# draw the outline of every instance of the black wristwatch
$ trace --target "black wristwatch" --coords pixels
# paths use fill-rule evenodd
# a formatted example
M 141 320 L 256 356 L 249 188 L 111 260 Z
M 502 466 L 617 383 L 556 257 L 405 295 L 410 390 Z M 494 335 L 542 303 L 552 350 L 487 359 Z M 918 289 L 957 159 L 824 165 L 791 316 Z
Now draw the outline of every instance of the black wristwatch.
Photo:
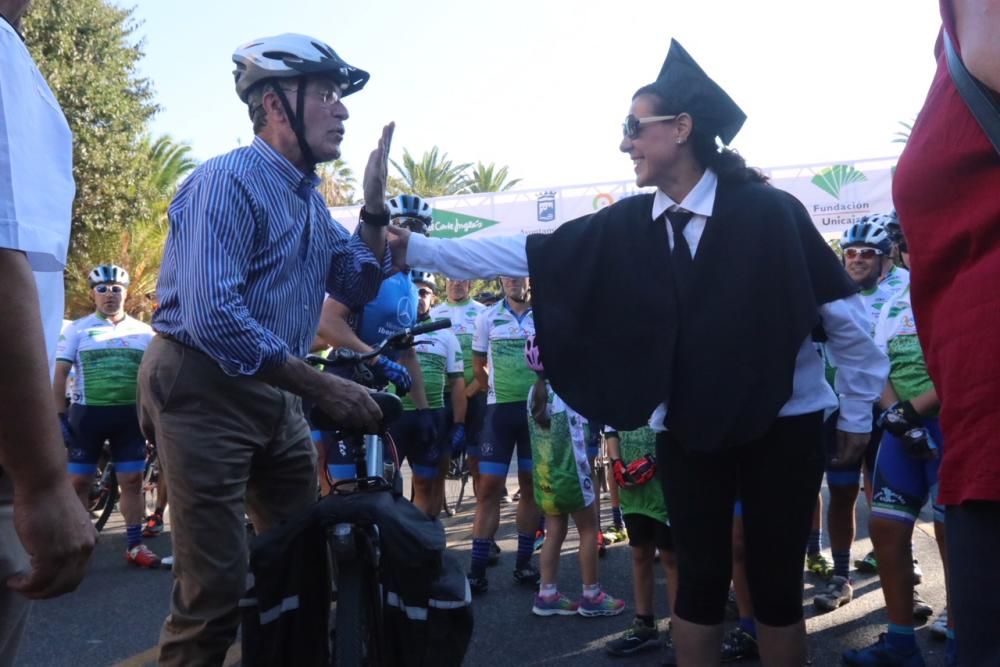
M 390 216 L 388 210 L 382 214 L 374 214 L 367 212 L 364 206 L 360 209 L 359 218 L 360 222 L 379 227 L 384 227 L 388 225 L 390 221 Z

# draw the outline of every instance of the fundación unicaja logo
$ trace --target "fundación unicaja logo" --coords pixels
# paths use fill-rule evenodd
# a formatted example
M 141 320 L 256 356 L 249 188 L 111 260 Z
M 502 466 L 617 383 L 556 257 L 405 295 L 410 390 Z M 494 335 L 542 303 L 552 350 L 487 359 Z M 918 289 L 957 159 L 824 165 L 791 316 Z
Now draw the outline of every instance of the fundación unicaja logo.
M 537 196 L 537 220 L 540 222 L 553 222 L 556 218 L 556 204 L 555 199 L 556 195 L 556 191 L 546 191 Z
M 842 188 L 847 185 L 868 180 L 864 173 L 849 165 L 840 164 L 828 167 L 820 171 L 812 178 L 811 182 L 822 190 L 839 200 L 841 196 Z
M 865 193 L 850 185 L 869 181 L 865 174 L 851 165 L 837 164 L 818 171 L 811 180 L 812 184 L 832 197 L 836 201 L 830 202 L 815 201 L 808 205 L 813 220 L 821 229 L 825 228 L 831 232 L 852 225 L 858 217 L 866 214 L 871 210 L 870 202 L 864 198 Z

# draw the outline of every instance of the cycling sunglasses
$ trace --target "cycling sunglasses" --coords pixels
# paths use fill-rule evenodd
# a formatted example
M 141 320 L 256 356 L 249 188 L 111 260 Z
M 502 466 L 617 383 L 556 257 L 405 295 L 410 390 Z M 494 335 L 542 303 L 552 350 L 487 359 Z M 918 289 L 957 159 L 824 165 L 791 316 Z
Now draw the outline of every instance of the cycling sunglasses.
M 120 294 L 124 292 L 125 288 L 120 285 L 112 285 L 102 284 L 95 287 L 96 292 L 102 294 L 108 293 L 109 291 L 114 294 Z
M 418 290 L 418 296 L 422 298 L 435 295 L 434 291 L 427 288 L 422 288 Z
M 848 259 L 853 259 L 859 256 L 863 259 L 869 260 L 884 254 L 882 251 L 875 248 L 852 248 L 844 249 L 844 256 Z
M 624 138 L 633 139 L 637 138 L 643 125 L 650 124 L 656 122 L 664 122 L 676 119 L 678 115 L 652 116 L 640 118 L 630 114 L 626 118 L 622 126 Z

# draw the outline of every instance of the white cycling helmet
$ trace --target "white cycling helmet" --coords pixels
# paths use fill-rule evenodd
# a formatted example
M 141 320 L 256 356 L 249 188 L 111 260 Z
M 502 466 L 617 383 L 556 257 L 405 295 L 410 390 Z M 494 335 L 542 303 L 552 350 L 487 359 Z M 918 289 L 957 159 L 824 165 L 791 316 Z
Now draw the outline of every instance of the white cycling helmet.
M 258 39 L 247 43 L 237 48 L 231 57 L 236 65 L 234 75 L 237 95 L 245 102 L 251 89 L 260 82 L 274 78 L 295 78 L 313 75 L 322 75 L 333 79 L 340 85 L 343 97 L 362 89 L 369 79 L 369 73 L 350 65 L 340 58 L 330 46 L 317 39 L 302 34 L 286 33 L 280 35 Z
M 869 246 L 878 249 L 887 255 L 891 250 L 892 243 L 885 227 L 873 219 L 880 216 L 863 216 L 842 234 L 841 247 L 846 248 L 854 246 Z
M 110 264 L 103 264 L 94 268 L 88 276 L 88 281 L 91 288 L 101 284 L 111 283 L 118 284 L 128 287 L 130 283 L 130 278 L 128 272 L 124 269 L 116 265 Z

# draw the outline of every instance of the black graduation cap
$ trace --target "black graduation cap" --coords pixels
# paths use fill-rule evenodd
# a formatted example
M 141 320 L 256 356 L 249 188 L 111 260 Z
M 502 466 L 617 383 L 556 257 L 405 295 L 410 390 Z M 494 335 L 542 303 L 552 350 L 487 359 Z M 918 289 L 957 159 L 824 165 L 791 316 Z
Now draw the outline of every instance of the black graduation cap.
M 739 131 L 746 119 L 746 115 L 720 86 L 712 80 L 678 42 L 672 38 L 668 53 L 656 80 L 652 85 L 663 99 L 669 113 L 688 113 L 694 118 L 695 124 L 707 129 L 722 140 L 723 144 L 728 145 Z

